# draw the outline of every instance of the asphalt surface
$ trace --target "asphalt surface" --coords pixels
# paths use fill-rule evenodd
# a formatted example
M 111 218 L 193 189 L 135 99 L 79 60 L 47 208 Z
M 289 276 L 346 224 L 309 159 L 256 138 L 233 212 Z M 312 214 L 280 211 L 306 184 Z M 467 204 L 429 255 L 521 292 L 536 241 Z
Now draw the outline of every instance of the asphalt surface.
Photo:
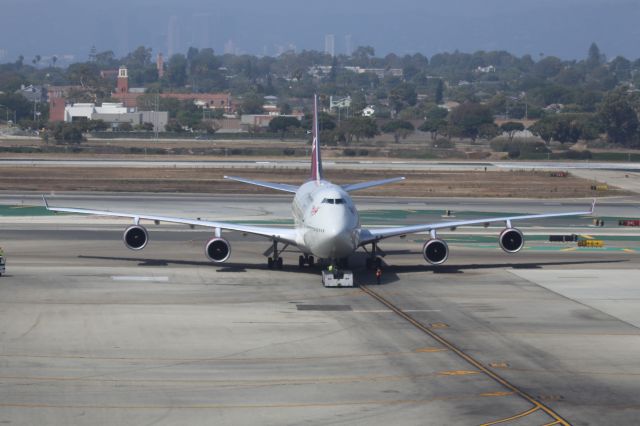
M 319 269 L 298 269 L 296 253 L 285 253 L 285 271 L 268 271 L 261 253 L 270 245 L 264 240 L 229 233 L 233 257 L 220 267 L 207 262 L 202 247 L 211 233 L 172 226 L 150 226 L 151 242 L 143 252 L 128 251 L 120 241 L 124 224 L 62 216 L 35 218 L 2 218 L 0 240 L 8 256 L 7 274 L 0 279 L 0 421 L 4 424 L 357 424 L 458 425 L 503 423 L 520 425 L 571 424 L 575 425 L 636 424 L 640 411 L 640 330 L 637 237 L 610 243 L 621 250 L 577 250 L 567 245 L 551 251 L 533 247 L 517 255 L 503 254 L 495 245 L 452 241 L 450 261 L 442 267 L 427 266 L 420 255 L 421 237 L 390 240 L 381 247 L 387 252 L 381 285 L 365 267 L 362 254 L 350 259 L 360 289 L 326 289 L 320 284 Z M 58 201 L 80 207 L 159 208 L 182 215 L 217 214 L 235 203 L 229 198 L 84 194 L 62 196 Z M 506 200 L 480 206 L 481 200 L 442 200 L 478 211 L 542 211 L 583 205 L 584 199 L 546 206 L 537 201 Z M 286 198 L 267 197 L 234 204 L 238 210 L 226 216 L 287 215 Z M 390 221 L 371 217 L 384 225 L 411 223 L 412 200 L 362 200 L 361 209 L 404 212 Z M 608 216 L 621 216 L 634 211 L 635 200 L 609 200 L 601 206 Z M 4 194 L 0 203 L 33 196 Z M 564 223 L 548 224 L 553 232 L 562 232 Z M 422 217 L 438 216 L 435 212 L 417 213 Z M 525 233 L 539 231 L 523 223 Z

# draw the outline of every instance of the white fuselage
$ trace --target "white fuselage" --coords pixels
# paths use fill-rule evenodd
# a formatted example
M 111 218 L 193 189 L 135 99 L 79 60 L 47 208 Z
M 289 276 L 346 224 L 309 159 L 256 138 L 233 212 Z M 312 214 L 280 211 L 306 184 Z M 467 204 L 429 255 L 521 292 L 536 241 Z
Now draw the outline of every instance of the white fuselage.
M 292 206 L 292 210 L 295 226 L 298 231 L 298 246 L 304 251 L 319 258 L 336 259 L 346 257 L 353 253 L 359 245 L 360 227 L 358 212 L 349 194 L 340 187 L 324 180 L 310 181 L 302 185 L 296 192 Z

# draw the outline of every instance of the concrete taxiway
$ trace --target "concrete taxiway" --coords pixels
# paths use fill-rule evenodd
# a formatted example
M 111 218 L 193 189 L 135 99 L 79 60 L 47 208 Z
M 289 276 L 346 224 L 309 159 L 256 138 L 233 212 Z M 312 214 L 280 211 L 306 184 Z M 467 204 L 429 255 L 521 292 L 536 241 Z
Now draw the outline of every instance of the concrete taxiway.
M 420 237 L 385 242 L 386 263 L 381 286 L 363 266 L 363 256 L 351 260 L 360 289 L 324 289 L 317 269 L 298 269 L 296 253 L 285 253 L 285 271 L 268 271 L 261 253 L 269 246 L 265 240 L 229 233 L 233 253 L 228 265 L 215 266 L 205 260 L 202 246 L 211 233 L 172 226 L 151 226 L 151 244 L 142 252 L 130 252 L 121 244 L 122 225 L 93 218 L 74 223 L 62 216 L 30 221 L 20 217 L 3 219 L 0 240 L 8 255 L 7 274 L 0 279 L 0 422 L 10 424 L 368 424 L 449 425 L 488 424 L 540 425 L 634 424 L 640 413 L 640 310 L 640 291 L 637 286 L 639 237 L 613 240 L 607 249 L 577 250 L 569 245 L 546 250 L 543 242 L 532 242 L 522 254 L 508 255 L 483 242 L 452 241 L 450 261 L 443 267 L 426 266 L 420 255 Z M 534 211 L 571 208 L 566 205 L 543 206 L 510 200 L 495 203 L 487 211 Z M 258 212 L 287 211 L 278 197 L 237 207 Z M 113 195 L 110 208 L 161 205 L 156 201 Z M 621 199 L 604 204 L 607 216 L 626 216 L 635 207 Z M 391 207 L 366 198 L 363 206 L 386 213 Z M 189 204 L 170 203 L 168 210 L 186 215 Z M 460 206 L 483 210 L 478 200 L 458 200 Z M 190 215 L 208 213 L 207 203 L 201 200 Z M 374 215 L 380 224 L 407 223 L 403 215 L 386 222 Z M 415 210 L 415 206 L 399 204 L 396 210 Z

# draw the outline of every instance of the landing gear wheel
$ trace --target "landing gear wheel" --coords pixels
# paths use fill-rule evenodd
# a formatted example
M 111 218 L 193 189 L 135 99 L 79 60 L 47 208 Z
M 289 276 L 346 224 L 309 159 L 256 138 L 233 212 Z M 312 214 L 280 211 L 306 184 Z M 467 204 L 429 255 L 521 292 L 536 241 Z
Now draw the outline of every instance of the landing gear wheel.
M 273 258 L 269 257 L 268 260 L 268 267 L 269 269 L 273 269 L 274 267 L 274 262 Z
M 307 262 L 309 266 L 309 267 L 313 267 L 314 265 L 314 258 L 313 256 L 309 256 Z
M 305 257 L 302 255 L 300 255 L 299 258 L 299 268 L 303 268 L 306 262 L 305 261 Z
M 282 270 L 283 268 L 283 260 L 280 256 L 276 261 L 276 265 L 277 269 Z

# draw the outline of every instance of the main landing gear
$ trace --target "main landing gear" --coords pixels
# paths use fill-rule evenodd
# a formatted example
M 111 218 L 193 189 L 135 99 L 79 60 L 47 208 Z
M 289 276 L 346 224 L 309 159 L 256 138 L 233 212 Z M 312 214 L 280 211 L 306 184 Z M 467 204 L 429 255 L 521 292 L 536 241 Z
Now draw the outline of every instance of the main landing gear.
M 380 268 L 382 264 L 382 258 L 378 256 L 378 250 L 377 243 L 373 242 L 372 245 L 369 255 L 366 260 L 366 268 L 370 270 Z
M 306 254 L 304 255 L 300 255 L 299 258 L 299 267 L 302 268 L 306 265 L 310 266 L 308 267 L 313 267 L 315 262 L 314 257 L 310 255 Z
M 268 257 L 267 265 L 269 269 L 276 269 L 283 270 L 283 260 L 280 254 L 287 248 L 288 244 L 284 246 L 282 250 L 278 251 L 278 245 L 277 241 L 273 241 L 273 247 L 268 250 L 272 255 Z

